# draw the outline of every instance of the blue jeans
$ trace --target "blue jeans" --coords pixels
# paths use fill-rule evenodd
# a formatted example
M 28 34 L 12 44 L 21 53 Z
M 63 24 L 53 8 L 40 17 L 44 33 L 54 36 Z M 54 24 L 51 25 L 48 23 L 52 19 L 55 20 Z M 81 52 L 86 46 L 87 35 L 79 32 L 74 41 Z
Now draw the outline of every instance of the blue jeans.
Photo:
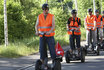
M 75 45 L 76 43 L 76 47 L 79 48 L 80 48 L 80 35 L 70 35 L 70 48 L 71 50 L 75 49 Z
M 53 36 L 51 37 L 40 37 L 40 45 L 39 49 L 40 53 L 40 59 L 45 60 L 43 59 L 48 58 L 47 51 L 47 44 L 48 46 L 52 60 L 53 59 L 57 58 L 56 57 L 55 45 L 55 41 Z

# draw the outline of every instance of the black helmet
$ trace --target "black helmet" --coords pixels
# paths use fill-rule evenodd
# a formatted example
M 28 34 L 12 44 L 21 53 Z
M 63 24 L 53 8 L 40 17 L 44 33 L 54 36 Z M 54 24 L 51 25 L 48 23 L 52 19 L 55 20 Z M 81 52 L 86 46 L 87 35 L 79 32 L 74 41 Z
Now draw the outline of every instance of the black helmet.
M 46 3 L 42 5 L 42 10 L 47 9 L 49 9 L 49 5 Z
M 90 8 L 89 7 L 88 12 L 92 12 L 92 9 Z
M 98 9 L 94 12 L 98 13 L 100 11 Z
M 71 14 L 77 14 L 77 12 L 74 8 L 71 12 Z

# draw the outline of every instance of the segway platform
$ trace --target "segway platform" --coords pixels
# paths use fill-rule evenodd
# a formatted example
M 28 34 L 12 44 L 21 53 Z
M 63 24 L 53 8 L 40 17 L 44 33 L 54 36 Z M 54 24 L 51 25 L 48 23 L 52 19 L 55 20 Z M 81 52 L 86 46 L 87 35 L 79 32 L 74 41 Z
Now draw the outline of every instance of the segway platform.
M 65 52 L 67 53 L 65 55 L 66 63 L 70 63 L 70 61 L 74 61 L 81 60 L 81 62 L 85 62 L 85 52 L 84 48 L 81 48 L 81 50 L 78 56 L 77 52 L 76 54 L 75 52 L 74 54 L 69 52 L 69 50 Z
M 47 64 L 43 64 L 41 60 L 40 59 L 36 61 L 35 68 L 35 70 L 61 70 L 61 66 L 60 59 L 58 58 L 56 58 L 53 62 L 52 64 L 48 64 L 47 62 Z
M 85 53 L 86 55 L 89 54 L 95 54 L 99 55 L 100 53 L 100 46 L 98 45 L 93 48 L 91 47 L 90 49 L 89 46 L 85 46 L 86 48 L 85 52 L 86 51 Z

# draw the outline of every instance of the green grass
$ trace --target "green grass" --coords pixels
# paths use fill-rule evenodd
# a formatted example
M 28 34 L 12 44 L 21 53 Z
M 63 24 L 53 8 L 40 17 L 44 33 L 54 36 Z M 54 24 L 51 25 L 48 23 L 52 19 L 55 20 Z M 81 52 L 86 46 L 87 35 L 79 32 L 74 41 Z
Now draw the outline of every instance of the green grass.
M 86 32 L 85 28 L 81 28 L 81 40 L 86 40 Z
M 33 37 L 26 39 L 19 41 L 21 40 L 18 40 L 12 43 L 8 43 L 10 44 L 6 47 L 4 45 L 0 45 L 0 57 L 15 58 L 23 56 L 27 56 L 31 54 L 35 53 L 39 51 L 39 37 L 35 36 L 36 37 Z M 66 31 L 65 32 L 61 33 L 63 32 L 56 32 L 55 38 L 55 42 L 57 42 L 58 41 L 62 47 L 63 46 L 69 45 L 69 36 Z M 84 28 L 81 28 L 81 40 L 85 40 L 85 38 L 86 32 Z M 59 34 L 60 33 L 62 34 Z
M 34 37 L 36 38 L 25 39 L 21 41 L 16 41 L 13 43 L 9 43 L 9 44 L 6 48 L 4 45 L 0 45 L 0 57 L 5 57 L 12 58 L 16 58 L 22 56 L 27 56 L 34 53 L 38 52 L 39 45 L 38 47 L 39 41 L 38 43 L 39 39 L 38 37 Z

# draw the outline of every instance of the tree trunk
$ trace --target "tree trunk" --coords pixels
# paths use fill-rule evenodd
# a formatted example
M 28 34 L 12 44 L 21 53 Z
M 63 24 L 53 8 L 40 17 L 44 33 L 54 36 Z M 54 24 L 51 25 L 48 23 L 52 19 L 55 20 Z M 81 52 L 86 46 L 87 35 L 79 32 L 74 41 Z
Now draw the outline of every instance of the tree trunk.
M 46 0 L 47 5 L 48 4 L 48 0 Z
M 7 11 L 6 4 L 6 0 L 4 0 L 4 32 L 5 42 L 5 46 L 9 45 L 8 44 L 8 32 L 7 19 Z
M 95 4 L 95 0 L 93 0 L 93 2 L 94 14 L 95 16 L 95 11 L 96 9 Z
M 77 17 L 78 15 L 78 9 L 77 0 L 75 0 L 75 8 L 77 11 Z
M 101 15 L 102 13 L 102 0 L 101 1 Z

